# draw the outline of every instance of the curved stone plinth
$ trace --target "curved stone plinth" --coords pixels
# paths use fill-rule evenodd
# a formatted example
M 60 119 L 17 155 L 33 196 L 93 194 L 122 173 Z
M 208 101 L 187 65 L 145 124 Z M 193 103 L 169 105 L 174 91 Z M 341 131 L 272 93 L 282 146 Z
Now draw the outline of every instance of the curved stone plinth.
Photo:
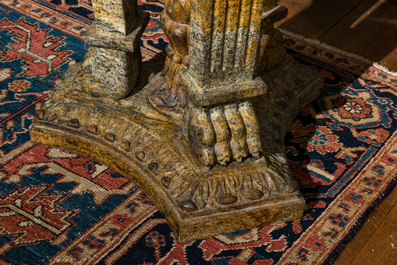
M 71 66 L 66 74 L 66 81 L 58 81 L 56 89 L 52 91 L 42 109 L 37 111 L 35 120 L 30 129 L 32 141 L 74 152 L 101 162 L 130 178 L 142 189 L 164 215 L 178 240 L 185 241 L 262 226 L 275 222 L 298 219 L 303 214 L 304 201 L 292 176 L 286 158 L 283 145 L 285 132 L 293 118 L 301 108 L 318 96 L 321 85 L 321 79 L 314 70 L 297 64 L 288 57 L 284 62 L 261 76 L 268 86 L 268 94 L 252 100 L 263 133 L 261 137 L 263 150 L 259 158 L 247 157 L 241 163 L 233 162 L 225 166 L 205 167 L 198 161 L 186 140 L 186 120 L 183 113 L 177 118 L 161 113 L 152 107 L 147 98 L 150 84 L 131 97 L 121 100 L 94 97 L 71 90 L 77 84 L 71 84 L 80 67 L 78 63 Z M 161 83 L 161 73 L 156 80 Z

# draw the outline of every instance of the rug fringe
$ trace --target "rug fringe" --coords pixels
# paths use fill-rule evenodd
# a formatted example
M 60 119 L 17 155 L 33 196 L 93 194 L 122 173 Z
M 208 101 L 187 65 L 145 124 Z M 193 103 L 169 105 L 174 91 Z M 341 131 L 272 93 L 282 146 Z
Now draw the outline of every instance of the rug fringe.
M 307 42 L 311 44 L 316 45 L 334 52 L 344 56 L 352 58 L 370 66 L 371 66 L 375 67 L 384 72 L 392 76 L 397 77 L 397 72 L 394 72 L 379 63 L 370 60 L 355 54 L 350 53 L 338 48 L 334 47 L 315 39 L 308 38 L 281 28 L 277 28 L 282 34 Z

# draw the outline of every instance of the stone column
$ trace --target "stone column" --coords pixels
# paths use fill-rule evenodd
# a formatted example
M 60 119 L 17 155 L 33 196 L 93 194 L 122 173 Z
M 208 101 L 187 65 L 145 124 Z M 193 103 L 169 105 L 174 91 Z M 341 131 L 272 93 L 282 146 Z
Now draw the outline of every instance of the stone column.
M 262 79 L 254 77 L 254 71 L 259 39 L 262 12 L 264 7 L 262 0 L 211 0 L 207 1 L 197 0 L 191 0 L 191 12 L 189 48 L 189 69 L 178 73 L 180 81 L 187 93 L 189 98 L 188 138 L 192 148 L 200 162 L 205 165 L 211 165 L 218 163 L 225 165 L 233 160 L 241 161 L 250 154 L 259 158 L 261 151 L 261 146 L 258 123 L 251 103 L 250 98 L 265 94 L 267 87 Z
M 149 14 L 138 11 L 137 1 L 119 0 L 92 0 L 95 18 L 93 23 L 87 32 L 85 37 L 85 41 L 90 47 L 81 66 L 78 76 L 78 81 L 75 89 L 92 95 L 98 97 L 109 97 L 115 99 L 121 99 L 131 94 L 138 79 L 141 60 L 140 44 L 139 40 L 149 20 Z

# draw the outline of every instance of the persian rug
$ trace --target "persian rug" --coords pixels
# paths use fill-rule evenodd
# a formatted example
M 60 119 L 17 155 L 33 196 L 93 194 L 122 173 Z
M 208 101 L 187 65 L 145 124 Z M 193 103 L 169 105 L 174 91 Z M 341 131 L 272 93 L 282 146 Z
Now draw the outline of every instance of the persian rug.
M 87 49 L 83 41 L 83 36 L 93 18 L 89 0 L 1 0 L 0 8 L 0 264 L 256 264 L 330 264 L 354 235 L 371 211 L 395 187 L 397 171 L 397 76 L 378 65 L 284 31 L 284 41 L 290 55 L 301 63 L 317 67 L 325 82 L 322 95 L 303 110 L 295 120 L 285 140 L 289 162 L 307 202 L 307 210 L 300 220 L 184 243 L 177 242 L 165 220 L 147 196 L 130 180 L 104 165 L 72 153 L 33 144 L 29 139 L 28 128 L 34 118 L 35 110 L 46 100 L 48 91 L 54 87 L 56 79 L 61 77 L 72 60 L 82 60 Z M 144 61 L 161 58 L 167 41 L 159 26 L 159 15 L 164 6 L 162 2 L 155 0 L 141 0 L 140 9 L 150 12 L 151 20 L 141 41 Z

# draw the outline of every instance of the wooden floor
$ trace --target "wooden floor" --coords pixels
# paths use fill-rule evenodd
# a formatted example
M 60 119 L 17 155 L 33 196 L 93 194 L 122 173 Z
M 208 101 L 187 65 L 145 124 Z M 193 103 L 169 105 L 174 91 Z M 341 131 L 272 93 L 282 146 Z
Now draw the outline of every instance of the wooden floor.
M 306 37 L 319 40 L 327 44 L 379 63 L 397 73 L 397 0 L 387 0 L 280 0 L 279 3 L 289 9 L 289 14 L 287 18 L 277 23 L 276 26 Z M 397 264 L 397 187 L 375 210 L 355 237 L 346 247 L 334 264 L 363 264 L 380 265 Z

